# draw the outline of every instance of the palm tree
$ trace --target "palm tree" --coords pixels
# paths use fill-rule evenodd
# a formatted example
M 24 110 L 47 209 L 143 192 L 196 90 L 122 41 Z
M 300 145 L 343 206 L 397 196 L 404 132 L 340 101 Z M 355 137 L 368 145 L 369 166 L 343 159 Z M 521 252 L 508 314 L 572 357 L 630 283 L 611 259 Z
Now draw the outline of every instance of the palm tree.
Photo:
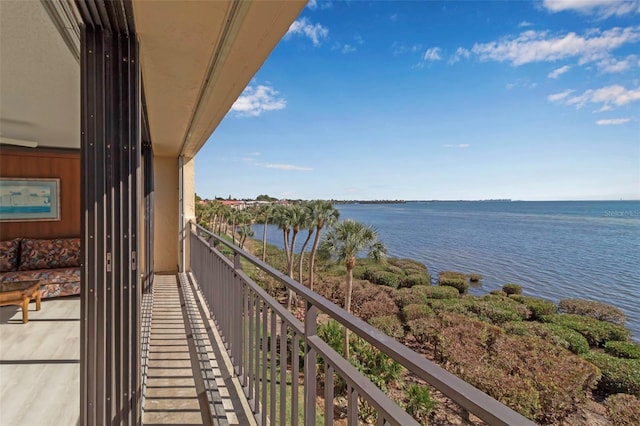
M 315 259 L 320 239 L 321 232 L 324 226 L 331 226 L 337 222 L 339 217 L 339 211 L 334 207 L 330 201 L 320 200 L 316 200 L 311 203 L 311 215 L 314 222 L 315 222 L 316 232 L 309 259 L 309 288 L 313 291 L 314 279 L 314 269 Z
M 247 210 L 236 210 L 235 217 L 235 222 L 234 227 L 232 230 L 232 234 L 237 232 L 240 237 L 238 240 L 238 244 L 244 244 L 244 241 L 250 232 L 244 230 L 244 239 L 242 239 L 243 235 L 239 230 L 240 228 L 247 227 L 251 230 L 250 227 L 253 221 L 253 216 L 251 212 Z M 251 231 L 251 236 L 253 236 L 253 231 Z
M 303 264 L 304 254 L 307 246 L 315 230 L 316 224 L 314 220 L 313 220 L 311 203 L 306 203 L 304 206 L 304 219 L 301 227 L 307 229 L 308 233 L 300 251 L 299 262 L 299 282 L 303 285 Z
M 295 246 L 298 234 L 301 228 L 305 226 L 306 215 L 305 214 L 305 209 L 302 205 L 296 204 L 288 208 L 289 219 L 292 232 L 291 235 L 291 242 L 289 250 L 290 252 L 288 256 L 289 259 L 288 272 L 289 277 L 293 279 L 295 260 Z
M 384 259 L 386 252 L 386 248 L 378 239 L 377 231 L 372 227 L 350 219 L 341 222 L 330 229 L 322 243 L 322 250 L 325 250 L 338 260 L 344 261 L 347 269 L 345 299 L 345 310 L 351 313 L 351 298 L 353 286 L 353 270 L 356 265 L 356 257 L 358 253 L 366 249 L 368 253 L 368 256 L 378 261 Z M 344 350 L 345 358 L 349 359 L 349 330 L 345 327 L 344 340 Z
M 262 261 L 265 262 L 266 260 L 267 233 L 267 226 L 271 217 L 273 209 L 273 204 L 266 204 L 261 206 L 258 210 L 257 214 L 257 218 L 263 221 L 263 226 L 262 249 Z
M 238 228 L 238 233 L 240 237 L 239 241 L 239 245 L 242 250 L 244 246 L 247 237 L 252 237 L 254 236 L 254 232 L 250 226 L 251 225 L 243 225 Z
M 276 210 L 274 217 L 274 222 L 277 226 L 283 233 L 283 237 L 284 249 L 286 255 L 287 261 L 287 271 L 291 261 L 290 257 L 289 244 L 289 239 L 291 224 L 291 216 L 289 212 L 290 206 L 286 205 L 280 205 Z

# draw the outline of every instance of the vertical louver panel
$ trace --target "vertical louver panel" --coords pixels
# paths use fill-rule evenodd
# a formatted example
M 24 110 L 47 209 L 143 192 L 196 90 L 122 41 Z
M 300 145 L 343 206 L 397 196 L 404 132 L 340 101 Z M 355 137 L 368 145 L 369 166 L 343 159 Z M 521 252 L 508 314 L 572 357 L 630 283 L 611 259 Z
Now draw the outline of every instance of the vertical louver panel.
M 82 173 L 82 237 L 83 259 L 81 309 L 81 425 L 121 424 L 126 425 L 140 425 L 140 309 L 141 291 L 137 265 L 138 243 L 138 208 L 140 197 L 140 85 L 137 45 L 128 2 L 77 2 L 84 21 L 81 37 Z

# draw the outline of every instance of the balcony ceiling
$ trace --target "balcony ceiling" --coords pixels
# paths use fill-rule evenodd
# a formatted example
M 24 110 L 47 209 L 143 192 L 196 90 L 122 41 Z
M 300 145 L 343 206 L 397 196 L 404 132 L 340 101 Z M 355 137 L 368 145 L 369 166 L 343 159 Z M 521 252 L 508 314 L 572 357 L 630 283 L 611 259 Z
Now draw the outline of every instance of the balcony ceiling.
M 141 65 L 151 137 L 156 155 L 171 157 L 182 155 L 192 158 L 206 141 L 305 5 L 307 0 L 277 1 L 155 1 L 133 0 L 134 18 L 140 42 Z M 1 24 L 0 69 L 1 94 L 0 101 L 0 135 L 5 138 L 35 141 L 41 146 L 80 148 L 80 72 L 78 60 L 58 29 L 41 2 L 1 0 L 0 5 Z M 73 5 L 65 0 L 59 0 L 57 4 Z
M 48 13 L 40 1 L 10 1 L 0 0 L 0 137 L 37 142 L 40 147 L 80 148 L 80 69 L 78 61 L 61 36 Z

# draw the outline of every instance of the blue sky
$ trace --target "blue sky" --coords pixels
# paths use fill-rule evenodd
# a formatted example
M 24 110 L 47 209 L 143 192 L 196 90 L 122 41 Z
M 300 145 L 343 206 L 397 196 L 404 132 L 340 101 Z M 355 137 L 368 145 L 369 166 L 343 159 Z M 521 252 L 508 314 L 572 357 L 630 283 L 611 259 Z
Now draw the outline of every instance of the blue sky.
M 366 1 L 332 2 L 317 0 L 309 3 L 196 157 L 196 193 L 206 198 L 221 197 L 253 198 L 262 193 L 282 198 L 323 199 L 470 199 L 507 198 L 529 200 L 640 199 L 640 0 L 611 2 L 602 0 L 484 1 Z

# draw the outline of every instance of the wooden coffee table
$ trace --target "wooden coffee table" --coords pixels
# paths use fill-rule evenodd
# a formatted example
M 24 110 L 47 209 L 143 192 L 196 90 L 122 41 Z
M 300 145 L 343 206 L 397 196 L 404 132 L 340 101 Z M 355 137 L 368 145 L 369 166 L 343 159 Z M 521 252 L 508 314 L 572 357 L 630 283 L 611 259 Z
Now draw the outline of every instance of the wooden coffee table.
M 0 282 L 0 306 L 12 305 L 21 306 L 22 308 L 22 323 L 28 323 L 28 307 L 31 300 L 35 297 L 36 303 L 36 309 L 38 312 L 41 308 L 41 297 L 39 280 L 32 280 L 30 281 L 4 282 Z

